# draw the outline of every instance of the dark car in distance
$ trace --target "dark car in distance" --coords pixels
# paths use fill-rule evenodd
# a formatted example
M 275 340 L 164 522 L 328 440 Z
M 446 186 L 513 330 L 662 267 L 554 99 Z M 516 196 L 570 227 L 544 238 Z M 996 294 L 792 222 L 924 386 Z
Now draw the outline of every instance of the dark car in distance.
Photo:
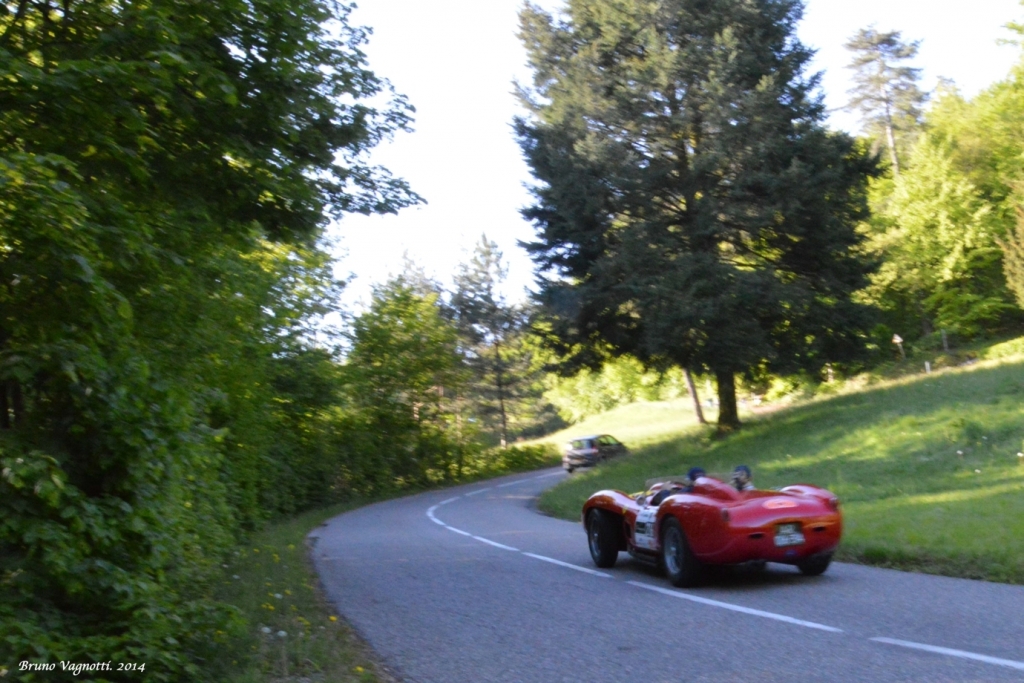
M 563 467 L 567 472 L 572 473 L 576 468 L 591 467 L 610 458 L 628 453 L 628 448 L 614 437 L 610 435 L 592 435 L 572 439 L 566 446 L 562 459 Z

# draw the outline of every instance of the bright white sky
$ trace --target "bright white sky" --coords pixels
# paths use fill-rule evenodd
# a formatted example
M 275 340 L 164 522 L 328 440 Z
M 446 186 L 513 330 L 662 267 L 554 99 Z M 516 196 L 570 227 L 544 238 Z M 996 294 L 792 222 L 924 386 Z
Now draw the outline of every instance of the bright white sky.
M 520 301 L 533 281 L 532 263 L 516 241 L 533 239 L 532 228 L 517 212 L 530 201 L 524 186 L 531 179 L 509 125 L 519 110 L 512 92 L 512 79 L 529 82 L 524 50 L 516 37 L 521 0 L 364 0 L 352 16 L 353 23 L 372 27 L 374 33 L 366 50 L 371 70 L 388 80 L 417 107 L 415 130 L 377 148 L 370 159 L 408 181 L 429 203 L 386 216 L 350 216 L 333 226 L 330 234 L 339 239 L 340 275 L 355 274 L 346 290 L 345 305 L 357 308 L 368 301 L 371 286 L 401 271 L 406 254 L 446 287 L 460 262 L 465 261 L 482 232 L 498 243 L 510 265 L 507 297 Z M 965 95 L 971 96 L 1007 75 L 1018 54 L 1018 47 L 997 45 L 997 40 L 1013 36 L 1003 25 L 1024 18 L 1020 0 L 809 0 L 799 33 L 802 42 L 818 50 L 812 71 L 824 71 L 823 86 L 829 108 L 840 109 L 847 101 L 849 54 L 842 46 L 857 29 L 874 24 L 878 30 L 901 30 L 905 40 L 922 40 L 917 65 L 923 68 L 923 88 L 933 88 L 939 76 L 952 78 Z M 834 112 L 831 125 L 855 132 L 859 121 L 847 112 Z M 552 10 L 562 5 L 561 0 L 541 0 L 537 4 Z

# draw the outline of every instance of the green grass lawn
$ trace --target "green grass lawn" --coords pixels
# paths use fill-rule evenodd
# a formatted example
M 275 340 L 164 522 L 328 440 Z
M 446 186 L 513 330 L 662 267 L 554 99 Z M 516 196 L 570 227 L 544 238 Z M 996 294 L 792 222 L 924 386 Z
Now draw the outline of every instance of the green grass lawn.
M 631 456 L 576 476 L 542 496 L 541 509 L 568 519 L 578 519 L 583 500 L 597 489 L 639 490 L 647 477 L 683 473 L 694 464 L 713 472 L 729 472 L 737 463 L 752 466 L 757 486 L 765 488 L 795 483 L 812 483 L 829 488 L 841 498 L 846 524 L 839 559 L 960 576 L 1024 584 L 1024 458 L 1018 455 L 1024 448 L 1024 359 L 992 349 L 977 356 L 993 359 L 966 367 L 913 376 L 791 406 L 759 417 L 748 415 L 743 429 L 727 438 L 713 439 L 710 429 L 695 426 L 689 404 L 637 404 L 591 419 L 567 432 L 610 432 L 634 448 Z M 1010 342 L 999 347 L 1016 350 Z
M 684 436 L 692 431 L 697 425 L 691 400 L 687 398 L 661 402 L 640 402 L 617 407 L 599 415 L 589 417 L 581 422 L 537 440 L 541 443 L 550 443 L 560 448 L 572 438 L 594 434 L 610 434 L 634 448 Z M 704 412 L 706 420 L 712 421 L 718 417 L 715 409 L 705 407 Z

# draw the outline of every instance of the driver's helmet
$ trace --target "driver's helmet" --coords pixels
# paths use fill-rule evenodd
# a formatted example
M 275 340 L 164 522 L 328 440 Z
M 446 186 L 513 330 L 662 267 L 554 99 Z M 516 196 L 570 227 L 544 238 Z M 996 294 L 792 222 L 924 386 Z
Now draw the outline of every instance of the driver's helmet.
M 700 477 L 706 476 L 706 473 L 704 469 L 700 467 L 692 467 L 688 472 L 687 477 L 692 485 Z

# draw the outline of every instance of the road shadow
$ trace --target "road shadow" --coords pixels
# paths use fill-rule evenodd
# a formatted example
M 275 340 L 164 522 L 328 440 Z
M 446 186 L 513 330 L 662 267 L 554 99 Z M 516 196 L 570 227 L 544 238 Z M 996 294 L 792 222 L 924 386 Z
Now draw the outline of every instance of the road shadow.
M 828 575 L 817 577 L 804 577 L 795 566 L 773 563 L 769 563 L 762 570 L 750 565 L 706 566 L 699 584 L 693 588 L 712 588 L 718 590 L 733 590 L 737 592 L 745 592 L 762 589 L 784 587 L 829 581 Z M 623 553 L 616 566 L 636 574 L 638 578 L 645 578 L 659 580 L 670 586 L 662 569 L 656 566 L 628 556 Z

